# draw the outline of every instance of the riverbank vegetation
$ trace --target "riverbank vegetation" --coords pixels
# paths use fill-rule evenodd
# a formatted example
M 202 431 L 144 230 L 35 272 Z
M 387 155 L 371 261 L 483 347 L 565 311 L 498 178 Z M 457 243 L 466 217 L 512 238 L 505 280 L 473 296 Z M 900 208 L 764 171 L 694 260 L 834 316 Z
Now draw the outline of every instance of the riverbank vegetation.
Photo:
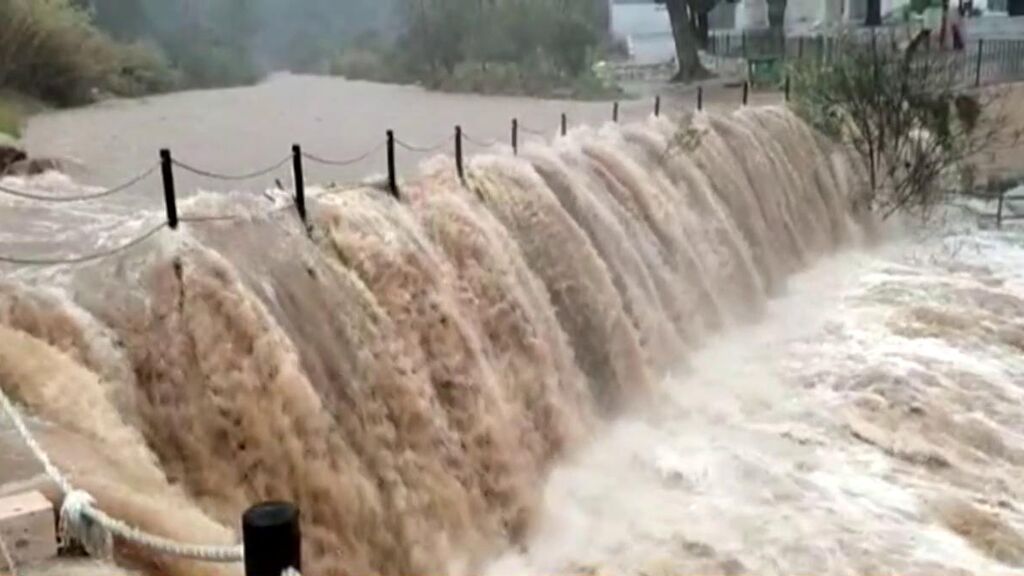
M 843 39 L 836 58 L 826 64 L 807 61 L 799 63 L 792 72 L 794 103 L 797 111 L 816 128 L 852 149 L 864 164 L 871 183 L 864 197 L 856 199 L 863 209 L 873 211 L 886 218 L 899 212 L 928 216 L 950 190 L 961 189 L 974 171 L 974 163 L 986 154 L 1014 147 L 1021 141 L 1022 131 L 1009 120 L 1008 106 L 1013 106 L 999 89 L 976 89 L 965 83 L 958 54 L 927 49 L 928 34 L 922 33 L 906 43 L 869 42 L 852 38 Z
M 0 145 L 4 144 L 3 140 L 4 136 L 12 138 L 16 138 L 20 137 L 22 117 L 19 111 L 10 103 L 0 98 Z
M 68 0 L 4 0 L 0 5 L 0 84 L 4 89 L 49 103 L 62 106 L 86 102 L 103 93 L 129 96 L 170 89 L 176 84 L 176 77 L 158 51 L 141 44 L 118 43 L 92 25 L 88 14 Z M 4 106 L 8 116 L 13 114 L 14 105 L 10 101 Z
M 616 88 L 595 76 L 593 65 L 614 49 L 607 41 L 608 4 L 600 0 L 566 2 L 559 0 L 528 0 L 485 2 L 477 0 L 405 0 L 397 6 L 399 34 L 386 41 L 383 34 L 364 34 L 350 42 L 331 62 L 330 72 L 355 79 L 404 83 L 419 83 L 428 88 L 449 91 L 577 97 L 603 97 L 617 93 Z
M 597 78 L 591 66 L 607 54 L 608 4 L 603 0 L 501 0 L 485 2 L 474 0 L 305 0 L 203 0 L 5 0 L 0 3 L 0 87 L 58 106 L 76 105 L 107 96 L 136 96 L 178 89 L 250 84 L 271 71 L 336 74 L 355 79 L 418 84 L 437 90 L 578 97 L 611 95 L 616 89 Z

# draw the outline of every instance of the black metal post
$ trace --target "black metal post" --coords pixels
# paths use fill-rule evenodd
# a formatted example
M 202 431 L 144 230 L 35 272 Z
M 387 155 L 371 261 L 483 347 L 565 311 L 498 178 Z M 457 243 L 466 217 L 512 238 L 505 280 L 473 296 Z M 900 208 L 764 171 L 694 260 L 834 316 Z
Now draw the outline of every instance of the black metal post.
M 790 76 L 787 74 L 785 78 L 784 89 L 785 99 L 786 103 L 790 101 L 790 97 L 791 83 Z
M 797 59 L 798 61 L 802 60 L 803 56 L 804 46 L 804 39 L 803 35 L 798 37 L 797 54 Z
M 173 174 L 173 163 L 171 153 L 169 149 L 160 149 L 160 155 L 161 167 L 166 209 L 168 226 L 172 229 L 176 229 L 178 225 L 178 218 L 176 206 L 175 190 L 175 186 Z
M 567 135 L 567 117 L 565 113 L 561 113 L 561 134 L 563 137 Z
M 397 178 L 395 162 L 395 152 L 394 131 L 389 129 L 386 133 L 387 139 L 386 143 L 387 153 L 387 165 L 389 181 L 389 189 L 391 193 L 396 199 L 400 199 L 399 191 L 397 182 Z
M 245 576 L 281 576 L 284 570 L 290 568 L 301 572 L 301 531 L 299 521 L 299 510 L 292 504 L 281 502 L 269 502 L 256 505 L 248 509 L 242 516 Z
M 463 150 L 462 131 L 461 126 L 455 126 L 455 148 L 457 172 L 460 180 L 465 181 L 465 177 L 463 161 Z
M 984 40 L 981 38 L 979 38 L 978 43 L 978 53 L 977 58 L 976 71 L 975 86 L 978 87 L 980 86 L 981 74 L 981 70 L 983 54 Z
M 749 81 L 744 81 L 743 86 L 742 103 L 744 107 L 748 104 L 749 96 Z
M 697 110 L 699 111 L 703 109 L 703 87 L 698 85 L 697 98 Z
M 660 117 L 661 107 L 661 98 L 659 94 L 655 99 L 655 103 L 654 112 L 655 117 Z
M 301 148 L 298 144 L 293 144 L 292 149 L 293 171 L 296 207 L 299 215 L 303 223 L 307 223 L 307 218 L 304 189 L 304 179 Z
M 518 140 L 519 124 L 517 118 L 512 118 L 512 124 L 511 143 L 514 155 L 518 155 Z
M 613 105 L 613 122 L 618 122 L 619 120 L 619 102 L 615 101 Z
M 1004 198 L 1006 193 L 1005 189 L 999 193 L 997 213 L 996 217 L 997 219 L 997 229 L 1001 229 L 1004 202 Z
M 741 53 L 743 58 L 747 58 L 747 39 L 746 32 L 744 29 L 741 33 Z

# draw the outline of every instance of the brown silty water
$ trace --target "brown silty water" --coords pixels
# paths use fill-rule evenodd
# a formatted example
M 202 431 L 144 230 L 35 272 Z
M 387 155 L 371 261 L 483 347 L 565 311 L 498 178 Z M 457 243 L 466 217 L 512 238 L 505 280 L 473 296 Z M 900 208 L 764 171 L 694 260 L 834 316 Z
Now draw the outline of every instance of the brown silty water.
M 688 354 L 726 326 L 758 319 L 768 298 L 783 289 L 788 276 L 856 235 L 848 200 L 864 185 L 851 161 L 782 108 L 749 109 L 575 130 L 562 140 L 529 143 L 516 158 L 509 151 L 469 158 L 464 184 L 446 159 L 423 163 L 420 176 L 403 183 L 400 202 L 376 189 L 330 190 L 310 195 L 308 229 L 288 210 L 275 210 L 262 198 L 237 194 L 203 194 L 184 202 L 183 211 L 244 214 L 236 220 L 187 223 L 101 263 L 43 271 L 11 268 L 0 286 L 0 385 L 22 405 L 54 460 L 109 513 L 155 533 L 202 543 L 232 543 L 239 515 L 254 501 L 288 499 L 302 509 L 305 571 L 309 575 L 470 573 L 503 550 L 527 541 L 547 473 L 606 420 L 644 402 L 666 374 L 686 371 Z M 154 574 L 190 575 L 238 570 L 154 557 L 120 544 L 118 561 Z M 677 133 L 690 126 L 701 134 L 692 150 L 675 147 Z

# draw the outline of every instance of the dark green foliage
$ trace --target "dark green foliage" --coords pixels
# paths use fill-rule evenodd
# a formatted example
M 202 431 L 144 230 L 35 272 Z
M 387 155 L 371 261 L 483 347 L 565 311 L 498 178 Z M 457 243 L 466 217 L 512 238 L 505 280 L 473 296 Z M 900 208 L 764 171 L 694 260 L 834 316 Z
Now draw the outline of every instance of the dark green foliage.
M 0 4 L 0 37 L 3 41 L 0 57 L 0 86 L 58 105 L 69 105 L 90 101 L 98 93 L 129 95 L 169 89 L 175 85 L 176 79 L 159 52 L 149 46 L 141 44 L 124 45 L 118 43 L 92 26 L 89 15 L 66 0 L 3 0 Z
M 551 0 L 402 0 L 400 8 L 402 32 L 392 44 L 353 42 L 336 58 L 331 68 L 333 72 L 352 78 L 421 83 L 427 87 L 448 90 L 506 93 L 606 96 L 615 91 L 595 77 L 590 68 L 605 39 L 606 5 L 603 0 L 583 0 L 576 2 Z

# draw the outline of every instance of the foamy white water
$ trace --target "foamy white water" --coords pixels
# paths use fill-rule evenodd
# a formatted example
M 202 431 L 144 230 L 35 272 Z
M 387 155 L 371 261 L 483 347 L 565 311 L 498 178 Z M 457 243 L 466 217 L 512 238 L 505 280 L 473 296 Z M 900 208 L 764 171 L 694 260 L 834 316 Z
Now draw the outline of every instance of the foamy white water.
M 785 296 L 769 303 L 764 323 L 725 334 L 693 358 L 694 373 L 663 381 L 654 407 L 617 422 L 553 473 L 544 493 L 544 512 L 525 549 L 505 555 L 488 569 L 491 575 L 575 573 L 626 574 L 1012 574 L 1024 568 L 1020 477 L 1024 460 L 1024 322 L 1024 234 L 968 231 L 894 240 L 870 251 L 843 251 L 793 278 Z

